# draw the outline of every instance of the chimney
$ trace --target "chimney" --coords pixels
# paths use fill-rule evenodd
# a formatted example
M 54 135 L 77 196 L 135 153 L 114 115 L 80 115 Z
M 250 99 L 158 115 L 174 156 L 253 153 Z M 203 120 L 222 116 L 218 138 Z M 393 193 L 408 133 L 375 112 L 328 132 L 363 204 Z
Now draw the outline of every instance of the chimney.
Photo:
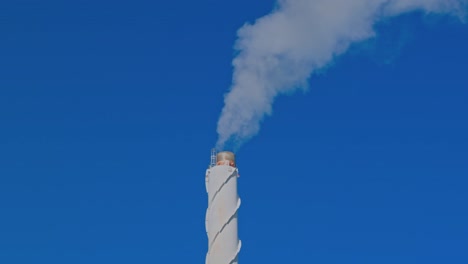
M 240 200 L 237 191 L 237 185 L 238 171 L 235 161 L 235 155 L 231 152 L 224 151 L 216 154 L 216 150 L 212 150 L 210 165 L 206 172 L 205 182 L 208 195 L 208 208 L 206 214 L 206 230 L 208 238 L 208 252 L 206 258 L 206 264 L 238 264 L 238 256 L 241 246 L 241 242 L 238 238 L 238 219 L 237 215 L 240 204 Z

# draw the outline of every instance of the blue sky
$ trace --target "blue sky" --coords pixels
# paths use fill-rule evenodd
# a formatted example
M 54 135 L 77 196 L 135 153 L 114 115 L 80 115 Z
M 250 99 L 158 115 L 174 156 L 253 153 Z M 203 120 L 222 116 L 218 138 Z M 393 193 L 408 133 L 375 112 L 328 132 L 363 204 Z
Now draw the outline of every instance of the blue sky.
M 223 96 L 231 85 L 233 49 L 238 27 L 271 11 L 274 1 L 236 1 L 226 2 L 202 0 L 173 2 L 125 1 L 11 1 L 0 6 L 0 263 L 204 263 L 207 246 L 204 220 L 207 203 L 204 180 L 210 152 L 217 139 L 216 126 L 223 104 Z M 243 245 L 239 261 L 247 263 L 468 263 L 468 219 L 466 187 L 468 183 L 468 105 L 468 26 L 449 18 L 425 17 L 419 13 L 411 13 L 377 24 L 377 38 L 357 45 L 330 66 L 309 78 L 310 90 L 278 98 L 273 107 L 273 115 L 265 119 L 260 133 L 238 151 L 239 188 L 242 204 L 239 214 L 239 230 Z

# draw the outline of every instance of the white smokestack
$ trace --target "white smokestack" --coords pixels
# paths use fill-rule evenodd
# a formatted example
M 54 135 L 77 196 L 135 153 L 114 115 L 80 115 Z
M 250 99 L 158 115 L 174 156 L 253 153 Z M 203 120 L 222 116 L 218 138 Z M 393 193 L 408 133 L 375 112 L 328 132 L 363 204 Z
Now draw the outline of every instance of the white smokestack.
M 235 166 L 235 158 L 233 153 L 229 152 L 221 152 L 216 155 L 213 151 L 210 167 L 206 173 L 205 182 L 208 195 L 208 208 L 206 214 L 206 229 L 208 237 L 208 252 L 206 256 L 206 264 L 238 264 L 238 254 L 240 250 L 241 244 L 238 238 L 238 231 L 237 214 L 240 204 L 240 200 L 237 193 L 237 186 L 238 170 Z
M 298 89 L 306 89 L 309 76 L 316 70 L 322 68 L 332 61 L 334 57 L 346 51 L 350 44 L 368 39 L 375 35 L 373 25 L 379 20 L 407 12 L 420 10 L 426 13 L 446 13 L 463 17 L 468 5 L 468 0 L 278 0 L 277 6 L 272 13 L 256 20 L 254 24 L 247 24 L 238 30 L 238 38 L 235 48 L 239 53 L 233 61 L 234 70 L 231 91 L 225 96 L 225 105 L 218 123 L 217 131 L 219 136 L 216 148 L 222 149 L 228 140 L 235 148 L 259 132 L 261 119 L 272 113 L 272 104 L 277 95 L 292 92 Z

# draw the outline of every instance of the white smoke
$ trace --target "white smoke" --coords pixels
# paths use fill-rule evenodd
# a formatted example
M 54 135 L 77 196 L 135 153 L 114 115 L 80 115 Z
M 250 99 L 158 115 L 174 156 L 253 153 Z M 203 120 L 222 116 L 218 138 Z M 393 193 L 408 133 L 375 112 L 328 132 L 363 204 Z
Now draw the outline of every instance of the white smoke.
M 375 35 L 373 27 L 376 22 L 385 18 L 413 11 L 422 11 L 426 13 L 438 13 L 454 15 L 463 18 L 468 5 L 468 0 L 278 0 L 277 5 L 273 12 L 256 20 L 254 24 L 247 24 L 238 30 L 238 38 L 235 48 L 239 53 L 233 61 L 234 70 L 231 90 L 225 97 L 225 104 L 218 122 L 217 132 L 219 136 L 216 148 L 222 149 L 228 141 L 235 149 L 259 132 L 261 120 L 272 113 L 272 105 L 277 95 L 307 88 L 308 78 L 315 71 L 327 65 L 337 56 L 346 51 L 350 44 L 369 39 Z

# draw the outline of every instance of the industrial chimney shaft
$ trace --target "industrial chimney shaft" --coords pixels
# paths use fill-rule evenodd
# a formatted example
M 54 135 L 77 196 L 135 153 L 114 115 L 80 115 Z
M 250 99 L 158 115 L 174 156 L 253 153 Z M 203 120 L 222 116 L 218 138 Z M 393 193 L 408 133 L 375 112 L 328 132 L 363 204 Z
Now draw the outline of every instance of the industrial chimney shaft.
M 235 155 L 231 152 L 224 151 L 217 154 L 212 151 L 212 161 L 209 168 L 206 172 L 205 182 L 208 195 L 208 208 L 206 214 L 206 228 L 208 239 L 208 252 L 206 258 L 206 264 L 238 264 L 238 255 L 242 244 L 238 238 L 238 210 L 240 206 L 240 201 L 237 191 L 237 187 L 238 169 L 235 162 Z M 216 154 L 216 163 L 213 164 L 214 156 Z

